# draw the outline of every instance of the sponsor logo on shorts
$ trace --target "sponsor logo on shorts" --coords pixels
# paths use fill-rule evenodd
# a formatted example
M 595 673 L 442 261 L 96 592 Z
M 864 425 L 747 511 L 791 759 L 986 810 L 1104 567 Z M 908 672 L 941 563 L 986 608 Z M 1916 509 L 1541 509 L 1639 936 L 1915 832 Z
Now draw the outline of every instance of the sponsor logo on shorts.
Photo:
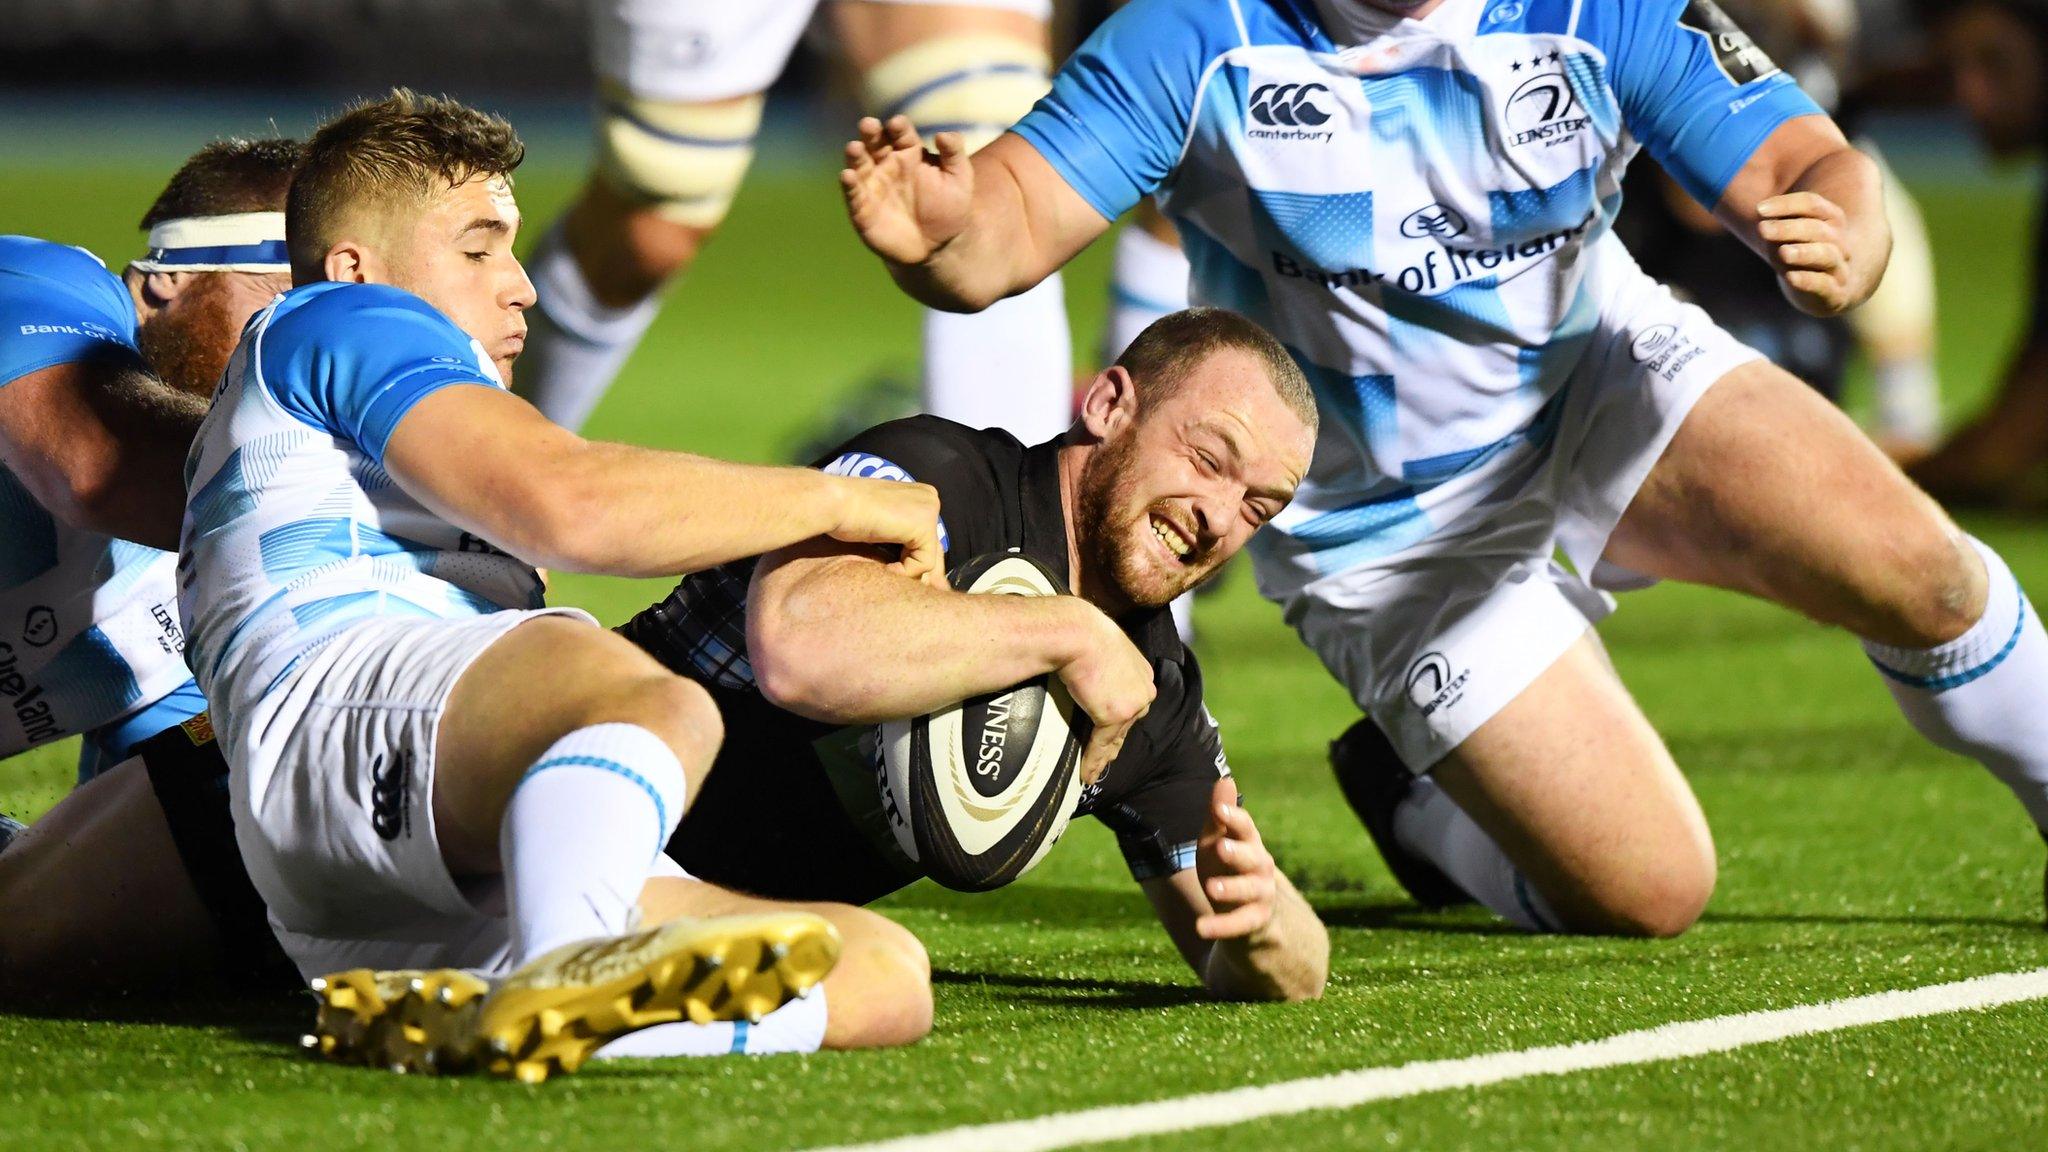
M 1262 84 L 1252 91 L 1247 110 L 1250 119 L 1264 128 L 1247 128 L 1246 137 L 1253 139 L 1326 143 L 1335 137 L 1334 130 L 1314 130 L 1330 121 L 1332 114 L 1316 102 L 1315 97 L 1329 94 L 1329 88 L 1319 83 Z
M 1435 203 L 1409 214 L 1400 224 L 1400 235 L 1410 239 L 1427 239 L 1448 240 L 1457 238 L 1469 231 L 1469 224 L 1462 214 L 1450 206 Z
M 1630 354 L 1633 359 L 1666 380 L 1674 380 L 1682 370 L 1704 355 L 1706 350 L 1681 332 L 1674 324 L 1660 323 L 1641 330 L 1631 341 Z
M 1558 146 L 1576 138 L 1590 125 L 1591 119 L 1561 67 L 1562 54 L 1554 50 L 1546 54 L 1539 53 L 1526 62 L 1517 59 L 1511 63 L 1511 72 L 1535 71 L 1513 90 L 1503 106 L 1506 134 L 1511 147 L 1539 144 L 1546 148 Z
M 1406 691 L 1409 698 L 1425 718 L 1455 706 L 1461 700 L 1471 670 L 1454 671 L 1451 661 L 1440 652 L 1429 652 L 1418 659 L 1410 668 L 1406 680 Z
M 57 619 L 54 610 L 45 605 L 35 605 L 28 610 L 22 630 L 23 639 L 32 646 L 41 647 L 47 645 L 56 638 L 58 631 Z
M 380 754 L 371 762 L 372 790 L 372 826 L 380 838 L 390 842 L 410 833 L 410 795 L 413 784 L 413 755 L 409 752 L 398 752 L 388 756 Z
M 63 734 L 50 704 L 44 700 L 43 689 L 20 672 L 14 646 L 0 640 L 0 697 L 5 697 L 27 743 L 34 744 L 53 739 Z
M 1716 65 L 1732 85 L 1741 86 L 1777 74 L 1782 70 L 1754 42 L 1746 33 L 1711 0 L 1691 0 L 1677 22 L 1680 26 L 1707 39 Z

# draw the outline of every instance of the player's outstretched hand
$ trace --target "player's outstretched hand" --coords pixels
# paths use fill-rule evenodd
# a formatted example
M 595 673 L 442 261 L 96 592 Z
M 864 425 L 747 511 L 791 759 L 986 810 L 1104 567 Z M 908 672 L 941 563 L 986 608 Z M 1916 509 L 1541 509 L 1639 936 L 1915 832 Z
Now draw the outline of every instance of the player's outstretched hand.
M 1798 191 L 1771 197 L 1758 203 L 1758 234 L 1774 247 L 1782 288 L 1788 300 L 1802 311 L 1815 316 L 1836 316 L 1864 299 L 1872 285 L 1866 285 L 1867 271 L 1856 266 L 1847 238 L 1847 216 L 1840 206 L 1816 192 Z
M 836 519 L 838 525 L 826 534 L 845 543 L 899 546 L 901 555 L 888 567 L 938 588 L 946 588 L 944 557 L 938 536 L 939 498 L 936 488 L 922 483 L 870 478 L 830 477 L 841 484 Z
M 921 265 L 965 229 L 973 200 L 974 175 L 961 134 L 943 131 L 934 137 L 936 154 L 928 152 L 910 119 L 895 115 L 885 123 L 871 116 L 859 120 L 859 138 L 845 145 L 846 166 L 839 175 L 852 224 L 866 245 L 885 260 L 902 265 Z
M 1245 938 L 1270 923 L 1278 887 L 1274 860 L 1267 850 L 1249 813 L 1239 805 L 1239 795 L 1233 780 L 1225 776 L 1213 786 L 1207 825 L 1197 844 L 1196 871 L 1213 911 L 1198 918 L 1195 929 L 1204 940 Z
M 1115 759 L 1132 727 L 1146 714 L 1156 693 L 1152 666 L 1119 627 L 1099 610 L 1075 597 L 1062 597 L 1083 612 L 1090 625 L 1078 656 L 1059 669 L 1058 674 L 1078 707 L 1088 715 L 1093 726 L 1079 766 L 1083 783 L 1094 783 Z

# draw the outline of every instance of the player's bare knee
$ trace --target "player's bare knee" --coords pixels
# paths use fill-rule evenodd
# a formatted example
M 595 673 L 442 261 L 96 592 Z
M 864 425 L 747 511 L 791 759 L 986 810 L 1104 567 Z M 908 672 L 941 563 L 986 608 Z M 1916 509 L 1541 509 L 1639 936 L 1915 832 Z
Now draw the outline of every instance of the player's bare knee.
M 1710 845 L 1702 851 L 1679 852 L 1645 866 L 1616 890 L 1603 894 L 1599 931 L 1617 935 L 1665 940 L 1683 934 L 1701 918 L 1717 883 L 1717 865 Z
M 724 739 L 723 719 L 709 693 L 694 681 L 664 671 L 642 677 L 600 706 L 608 715 L 594 722 L 625 722 L 646 728 L 662 739 L 678 757 L 693 789 L 701 785 Z
M 1920 527 L 1894 544 L 1891 571 L 1893 580 L 1875 628 L 1862 638 L 1902 647 L 1931 648 L 1955 640 L 1973 627 L 1983 612 L 1986 594 L 1984 565 L 1962 532 L 1944 519 Z
M 890 1047 L 914 1043 L 928 1034 L 932 1026 L 933 1004 L 928 953 L 915 935 L 894 922 L 863 909 L 850 909 L 834 920 L 842 934 L 841 958 L 828 982 L 828 1046 L 836 1048 Z

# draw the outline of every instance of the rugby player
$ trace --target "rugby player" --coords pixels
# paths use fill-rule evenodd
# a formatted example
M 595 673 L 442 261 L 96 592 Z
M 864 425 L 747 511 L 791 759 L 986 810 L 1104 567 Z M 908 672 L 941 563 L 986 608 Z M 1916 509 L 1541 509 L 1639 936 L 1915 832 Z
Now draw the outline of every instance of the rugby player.
M 669 667 L 705 685 L 727 722 L 718 768 L 669 850 L 692 876 L 771 898 L 868 903 L 922 875 L 897 847 L 875 785 L 876 725 L 1049 673 L 1058 675 L 1097 722 L 1078 810 L 1114 829 L 1129 867 L 1176 946 L 1216 997 L 1296 1000 L 1320 995 L 1328 971 L 1326 930 L 1268 855 L 1231 779 L 1219 734 L 1203 703 L 1200 667 L 1176 634 L 1166 605 L 1217 569 L 1288 502 L 1309 464 L 1317 417 L 1307 382 L 1279 344 L 1249 320 L 1223 310 L 1195 309 L 1158 320 L 1087 387 L 1079 419 L 1063 437 L 1027 448 L 1002 430 L 977 431 L 930 415 L 881 425 L 855 437 L 823 465 L 827 472 L 921 480 L 939 489 L 948 564 L 1016 551 L 1061 574 L 1075 595 L 1041 600 L 940 591 L 890 572 L 876 550 L 818 539 L 695 575 L 620 630 Z M 1125 733 L 1102 701 L 1147 697 L 1150 709 Z
M 295 287 L 251 320 L 191 450 L 178 575 L 188 654 L 230 768 L 231 803 L 242 857 L 289 957 L 326 998 L 317 1046 L 328 1055 L 423 1067 L 478 1059 L 493 1072 L 532 1081 L 574 1067 L 605 1041 L 652 1024 L 757 1017 L 816 985 L 837 955 L 836 933 L 817 915 L 791 911 L 633 928 L 638 898 L 719 747 L 720 721 L 707 693 L 573 610 L 543 608 L 535 565 L 623 575 L 680 574 L 821 536 L 891 548 L 905 578 L 939 579 L 935 495 L 930 488 L 583 442 L 504 390 L 533 289 L 510 248 L 520 219 L 508 178 L 524 151 L 508 124 L 450 101 L 401 92 L 345 111 L 313 135 L 287 198 L 287 245 Z M 403 1019 L 426 1034 L 408 1053 L 380 1047 Z M 500 975 L 493 987 L 457 968 Z
M 1857 635 L 1908 720 L 1934 743 L 1980 760 L 2017 794 L 2037 826 L 2048 826 L 2048 639 L 2006 564 L 1959 529 L 1826 401 L 1643 275 L 1611 232 L 1622 170 L 1640 145 L 1772 266 L 1788 299 L 1814 314 L 1837 314 L 1868 297 L 1884 271 L 1889 242 L 1877 169 L 1709 0 L 1138 0 L 1113 16 L 1056 75 L 1053 92 L 1008 134 L 973 155 L 942 131 L 931 156 L 908 119 L 864 120 L 841 177 L 854 226 L 908 292 L 933 306 L 978 307 L 1033 285 L 1149 192 L 1179 227 L 1198 301 L 1234 307 L 1271 328 L 1305 369 L 1325 413 L 1314 465 L 1299 496 L 1252 548 L 1262 588 L 1370 716 L 1334 748 L 1338 775 L 1399 878 L 1428 903 L 1473 899 L 1529 929 L 1671 936 L 1695 922 L 1714 887 L 1716 860 L 1702 811 L 1665 747 L 1606 662 L 1590 626 L 1612 610 L 1606 590 L 1668 577 L 1764 597 Z
M 1048 0 L 590 0 L 598 81 L 596 165 L 579 198 L 541 241 L 529 262 L 539 297 L 516 389 L 564 427 L 580 429 L 654 319 L 662 285 L 686 271 L 722 221 L 748 167 L 768 90 L 815 14 L 829 25 L 829 40 L 858 78 L 861 104 L 881 115 L 901 113 L 961 130 L 970 149 L 993 138 L 1027 111 L 1049 84 Z M 1072 419 L 1068 321 L 1057 277 L 979 316 L 930 311 L 924 321 L 923 408 L 972 425 L 1005 427 L 1033 442 L 1058 434 Z
M 211 143 L 182 164 L 142 217 L 149 248 L 116 276 L 84 250 L 26 237 L 0 237 L 0 480 L 11 492 L 1 519 L 7 586 L 0 598 L 0 754 L 11 755 L 62 736 L 83 734 L 78 789 L 0 854 L 0 987 L 48 989 L 149 974 L 175 978 L 214 961 L 214 918 L 261 920 L 261 909 L 239 869 L 213 772 L 194 774 L 178 755 L 176 728 L 205 706 L 183 660 L 172 554 L 183 503 L 182 461 L 247 316 L 289 285 L 284 245 L 284 198 L 300 150 L 292 140 Z M 164 823 L 166 810 L 205 814 L 174 837 Z

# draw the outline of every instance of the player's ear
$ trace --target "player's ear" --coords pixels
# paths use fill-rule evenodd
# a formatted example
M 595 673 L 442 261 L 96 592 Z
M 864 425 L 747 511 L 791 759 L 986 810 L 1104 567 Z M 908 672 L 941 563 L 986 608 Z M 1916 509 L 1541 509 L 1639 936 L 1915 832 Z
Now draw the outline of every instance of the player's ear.
M 1101 372 L 1091 381 L 1083 397 L 1080 421 L 1093 439 L 1103 440 L 1123 430 L 1136 420 L 1138 409 L 1137 383 L 1126 369 L 1119 365 L 1113 365 Z
M 154 310 L 164 308 L 173 302 L 196 275 L 188 272 L 153 271 L 144 273 L 141 284 L 141 292 L 144 303 Z
M 358 283 L 371 282 L 373 258 L 364 246 L 352 240 L 341 240 L 331 246 L 323 262 L 324 279 L 331 282 Z

